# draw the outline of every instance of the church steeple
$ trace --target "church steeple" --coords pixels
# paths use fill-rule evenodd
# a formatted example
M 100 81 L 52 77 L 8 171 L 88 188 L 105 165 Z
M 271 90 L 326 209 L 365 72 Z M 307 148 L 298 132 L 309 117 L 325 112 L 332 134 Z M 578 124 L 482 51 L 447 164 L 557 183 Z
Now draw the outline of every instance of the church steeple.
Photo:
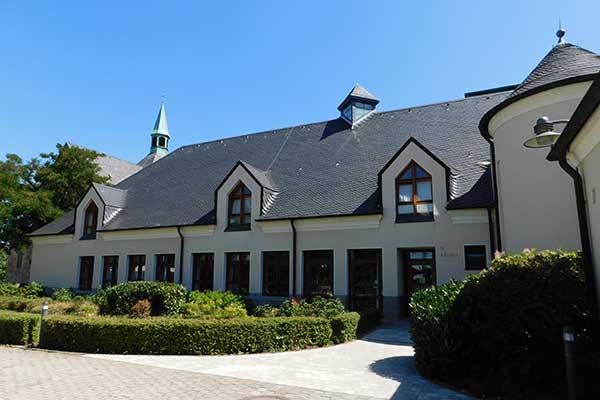
M 149 154 L 137 164 L 143 167 L 149 165 L 163 157 L 168 153 L 168 148 L 170 137 L 170 133 L 168 127 L 167 118 L 165 108 L 164 95 L 161 104 L 160 109 L 153 128 L 151 132 L 151 146 Z

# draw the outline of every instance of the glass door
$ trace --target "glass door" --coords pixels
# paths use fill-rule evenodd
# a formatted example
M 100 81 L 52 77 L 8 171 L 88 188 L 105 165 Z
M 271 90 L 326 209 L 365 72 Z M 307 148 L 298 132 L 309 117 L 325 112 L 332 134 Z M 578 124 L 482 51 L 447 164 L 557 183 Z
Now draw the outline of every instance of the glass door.
M 381 249 L 361 249 L 357 250 L 348 250 L 349 262 L 349 281 L 350 309 L 354 311 L 381 309 Z
M 416 291 L 425 289 L 434 285 L 436 281 L 434 249 L 413 249 L 404 251 L 404 283 L 405 305 L 406 316 L 409 313 L 408 305 L 412 296 Z

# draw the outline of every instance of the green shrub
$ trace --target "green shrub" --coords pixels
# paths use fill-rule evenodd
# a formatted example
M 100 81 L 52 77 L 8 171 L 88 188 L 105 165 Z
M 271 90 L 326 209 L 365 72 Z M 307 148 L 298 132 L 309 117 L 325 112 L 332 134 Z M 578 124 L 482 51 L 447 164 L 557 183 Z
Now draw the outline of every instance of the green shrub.
M 330 341 L 332 332 L 328 321 L 320 318 L 244 318 L 221 320 L 214 319 L 206 320 L 167 318 L 133 319 L 120 317 L 105 317 L 83 318 L 63 316 L 52 316 L 44 319 L 44 335 L 39 347 L 51 349 L 97 353 L 138 354 L 227 354 L 254 353 L 293 350 L 325 345 Z
M 526 251 L 521 254 L 504 256 L 493 261 L 491 268 L 466 279 L 464 286 L 457 284 L 416 293 L 411 300 L 412 337 L 415 342 L 416 364 L 418 370 L 426 376 L 462 386 L 484 397 L 502 396 L 512 398 L 555 398 L 563 396 L 565 388 L 564 358 L 562 340 L 562 326 L 567 325 L 586 325 L 589 314 L 580 254 L 555 251 Z
M 360 318 L 360 314 L 356 312 L 346 312 L 332 317 L 330 320 L 332 331 L 332 342 L 335 344 L 343 343 L 357 338 L 357 330 Z
M 43 296 L 44 291 L 43 287 L 39 283 L 33 282 L 28 285 L 24 285 L 14 284 L 6 282 L 0 282 L 0 296 L 19 296 L 27 298 L 35 298 Z
M 69 301 L 73 300 L 74 295 L 72 291 L 72 290 L 66 288 L 62 288 L 53 292 L 51 296 L 53 300 L 58 301 Z
M 135 318 L 148 318 L 151 314 L 151 305 L 149 301 L 145 299 L 136 302 L 131 308 L 130 313 L 130 317 Z
M 198 318 L 235 318 L 247 316 L 246 307 L 244 300 L 241 296 L 228 292 L 222 292 L 206 291 L 202 292 L 196 291 L 192 291 L 189 295 L 190 302 L 185 307 L 184 312 L 184 316 Z
M 39 324 L 40 316 L 32 314 L 7 311 L 0 311 L 0 344 L 30 345 L 37 341 L 39 336 Z
M 263 305 L 256 306 L 254 311 L 253 316 L 258 317 L 274 317 L 278 315 L 278 308 L 272 305 L 268 304 L 263 304 Z
M 8 310 L 20 312 L 34 312 L 33 310 L 39 307 L 40 311 L 42 305 L 44 301 L 49 301 L 49 298 L 35 298 L 31 299 L 17 296 L 0 296 L 0 310 Z
M 93 316 L 98 315 L 98 306 L 90 301 L 66 301 L 62 302 L 50 302 L 48 306 L 48 315 L 60 315 L 89 316 Z M 42 305 L 37 305 L 31 309 L 30 312 L 35 313 L 41 313 Z
M 381 321 L 383 316 L 381 310 L 375 309 L 370 309 L 368 310 L 359 311 L 360 317 L 358 328 L 358 333 L 363 334 L 368 332 L 372 330 L 381 324 Z
M 140 300 L 148 300 L 151 304 L 151 315 L 156 316 L 160 316 L 175 315 L 180 313 L 185 303 L 187 292 L 184 286 L 171 283 L 151 281 L 135 281 L 121 284 L 104 290 L 96 299 L 100 307 L 100 313 L 106 315 L 129 315 L 131 311 L 131 307 Z
M 286 300 L 283 302 L 278 311 L 278 315 L 283 316 L 312 316 L 317 317 L 330 318 L 343 313 L 346 311 L 344 304 L 339 299 L 333 298 L 327 298 L 316 296 L 310 303 L 303 299 L 299 300 L 294 298 Z

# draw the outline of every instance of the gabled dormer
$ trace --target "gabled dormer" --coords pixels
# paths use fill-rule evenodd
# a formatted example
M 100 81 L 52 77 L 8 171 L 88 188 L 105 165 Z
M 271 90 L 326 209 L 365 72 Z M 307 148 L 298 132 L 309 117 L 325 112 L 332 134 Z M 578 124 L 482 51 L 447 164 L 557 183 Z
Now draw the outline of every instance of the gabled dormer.
M 338 109 L 341 113 L 341 117 L 353 127 L 368 116 L 375 111 L 375 107 L 379 103 L 378 99 L 359 84 L 357 83 L 354 87 L 338 107 Z
M 82 240 L 91 240 L 96 239 L 96 233 L 101 230 L 120 212 L 125 208 L 125 204 L 127 197 L 127 191 L 100 184 L 93 183 L 84 196 L 77 205 L 75 215 L 75 236 Z

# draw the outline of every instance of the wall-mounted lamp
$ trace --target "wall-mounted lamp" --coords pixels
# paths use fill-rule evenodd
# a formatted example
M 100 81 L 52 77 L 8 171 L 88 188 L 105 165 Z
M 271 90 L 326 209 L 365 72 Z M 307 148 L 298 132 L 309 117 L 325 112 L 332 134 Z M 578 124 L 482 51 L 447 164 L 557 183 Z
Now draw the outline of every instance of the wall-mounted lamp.
M 549 118 L 544 116 L 538 119 L 534 128 L 534 136 L 526 141 L 524 142 L 524 146 L 530 148 L 541 148 L 554 146 L 561 134 L 554 130 L 554 124 L 565 124 L 569 122 L 569 120 L 560 120 L 550 121 Z

